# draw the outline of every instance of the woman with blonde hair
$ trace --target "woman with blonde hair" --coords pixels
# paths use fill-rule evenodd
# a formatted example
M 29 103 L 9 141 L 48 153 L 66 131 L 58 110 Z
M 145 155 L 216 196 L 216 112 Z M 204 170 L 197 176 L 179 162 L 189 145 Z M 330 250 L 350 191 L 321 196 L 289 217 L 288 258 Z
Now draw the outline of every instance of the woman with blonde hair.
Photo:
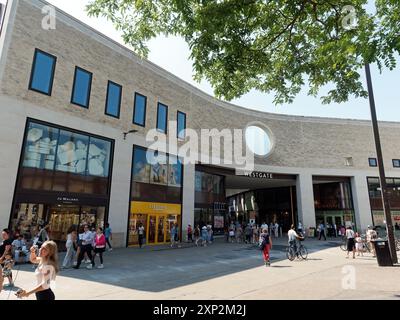
M 39 256 L 36 255 L 36 246 L 31 247 L 30 252 L 30 259 L 31 263 L 39 265 L 38 266 L 35 271 L 35 275 L 37 279 L 37 286 L 33 289 L 29 291 L 23 290 L 22 289 L 18 290 L 17 295 L 20 298 L 27 297 L 34 293 L 35 293 L 37 300 L 55 300 L 55 296 L 51 288 L 51 282 L 54 281 L 59 270 L 58 261 L 58 257 L 57 246 L 54 241 L 45 241 L 42 245 L 39 251 Z

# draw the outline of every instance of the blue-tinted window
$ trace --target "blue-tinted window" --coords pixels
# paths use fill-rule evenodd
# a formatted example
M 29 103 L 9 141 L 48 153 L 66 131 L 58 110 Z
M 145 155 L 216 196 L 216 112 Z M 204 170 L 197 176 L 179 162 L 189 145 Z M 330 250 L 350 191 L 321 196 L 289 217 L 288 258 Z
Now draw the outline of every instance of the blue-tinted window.
M 178 110 L 177 117 L 177 136 L 178 138 L 183 139 L 185 138 L 186 120 L 186 114 L 179 111 Z
M 135 93 L 134 104 L 134 112 L 133 123 L 141 126 L 145 126 L 146 110 L 146 108 L 147 98 L 141 94 Z
M 157 118 L 157 129 L 162 132 L 165 133 L 167 133 L 167 124 L 168 112 L 168 108 L 167 106 L 160 103 L 158 103 Z
M 78 67 L 76 67 L 75 72 L 74 82 L 71 102 L 80 106 L 87 108 L 89 107 L 90 94 L 92 77 L 92 73 L 89 72 Z
M 398 168 L 400 168 L 400 160 L 398 159 L 393 159 L 393 167 Z
M 369 158 L 369 166 L 372 167 L 377 167 L 377 159 L 375 158 Z
M 29 89 L 43 93 L 51 96 L 55 67 L 56 61 L 56 57 L 36 49 L 34 57 L 32 69 Z
M 119 85 L 110 81 L 109 80 L 108 85 L 107 94 L 106 109 L 105 113 L 108 115 L 118 118 L 119 118 L 120 114 L 121 97 L 122 91 L 122 86 Z

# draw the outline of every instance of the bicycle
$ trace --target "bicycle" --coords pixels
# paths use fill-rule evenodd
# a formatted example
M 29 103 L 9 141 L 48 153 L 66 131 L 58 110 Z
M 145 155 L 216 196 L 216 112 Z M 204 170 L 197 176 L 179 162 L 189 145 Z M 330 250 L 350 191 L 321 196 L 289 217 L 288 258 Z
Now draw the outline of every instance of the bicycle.
M 287 258 L 291 261 L 293 261 L 297 256 L 298 258 L 300 257 L 304 260 L 306 260 L 308 256 L 308 252 L 306 247 L 300 243 L 297 243 L 296 246 L 296 251 L 293 246 L 289 245 L 286 252 Z

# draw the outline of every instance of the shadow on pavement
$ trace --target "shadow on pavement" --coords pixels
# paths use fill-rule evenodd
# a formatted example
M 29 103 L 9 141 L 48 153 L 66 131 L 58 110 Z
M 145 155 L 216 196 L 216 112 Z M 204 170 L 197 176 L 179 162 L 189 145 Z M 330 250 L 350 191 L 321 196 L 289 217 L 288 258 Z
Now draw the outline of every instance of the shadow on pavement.
M 63 269 L 58 276 L 102 283 L 120 287 L 150 292 L 159 292 L 208 280 L 259 267 L 264 266 L 262 253 L 255 245 L 247 244 L 226 243 L 221 238 L 208 247 L 189 246 L 183 243 L 181 248 L 171 249 L 166 245 L 159 247 L 129 248 L 115 249 L 111 252 L 104 252 L 104 269 L 87 269 L 83 262 L 80 269 Z M 273 265 L 278 261 L 286 260 L 287 239 L 275 240 L 271 253 L 272 267 L 279 268 L 288 268 L 285 266 Z M 328 243 L 321 244 L 311 240 L 305 243 L 310 253 L 327 249 Z M 31 265 L 21 266 L 21 270 L 28 272 L 33 272 Z M 340 243 L 330 243 L 329 247 L 338 246 Z M 63 260 L 64 254 L 60 254 L 60 265 Z M 99 265 L 99 258 L 97 257 L 95 263 Z M 338 256 L 343 252 L 338 251 Z

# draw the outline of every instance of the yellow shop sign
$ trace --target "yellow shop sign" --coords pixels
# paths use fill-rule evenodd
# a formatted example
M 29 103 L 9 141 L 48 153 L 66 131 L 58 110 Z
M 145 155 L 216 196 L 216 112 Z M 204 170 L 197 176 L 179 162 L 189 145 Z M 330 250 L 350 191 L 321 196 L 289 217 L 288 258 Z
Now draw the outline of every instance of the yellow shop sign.
M 181 205 L 177 204 L 161 203 L 150 202 L 132 201 L 131 204 L 131 213 L 152 214 L 173 214 L 180 215 L 181 213 Z

